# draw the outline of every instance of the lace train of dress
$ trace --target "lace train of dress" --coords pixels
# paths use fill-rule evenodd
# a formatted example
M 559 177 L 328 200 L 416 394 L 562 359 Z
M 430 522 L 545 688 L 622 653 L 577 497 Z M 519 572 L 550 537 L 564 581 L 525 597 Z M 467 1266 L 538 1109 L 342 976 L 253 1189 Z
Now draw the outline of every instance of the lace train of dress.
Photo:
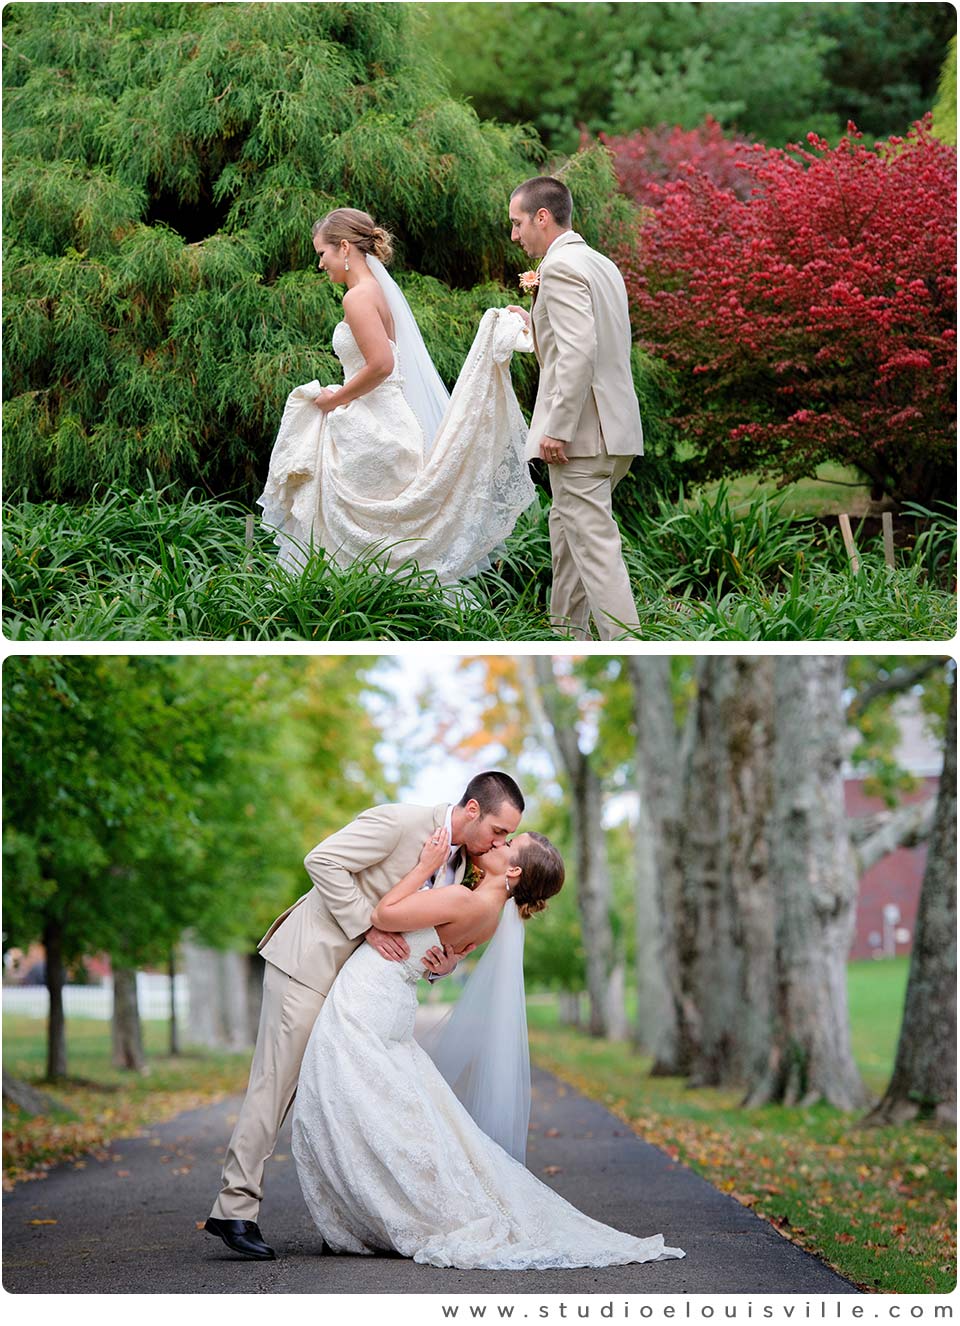
M 466 1269 L 526 1269 L 596 1267 L 683 1257 L 682 1249 L 665 1247 L 662 1235 L 639 1239 L 588 1218 L 536 1178 L 481 1131 L 413 1036 L 422 955 L 439 940 L 433 928 L 407 934 L 411 955 L 403 962 L 385 962 L 370 945 L 362 944 L 342 968 L 317 1018 L 303 1059 L 293 1117 L 293 1151 L 302 1192 L 316 1226 L 333 1251 L 357 1253 L 392 1249 L 420 1263 Z
M 264 522 L 275 529 L 280 562 L 295 574 L 305 567 L 311 546 L 324 548 L 341 566 L 381 549 L 392 566 L 412 558 L 423 569 L 436 571 L 444 584 L 454 584 L 488 565 L 489 554 L 502 542 L 536 494 L 524 456 L 526 427 L 510 382 L 510 357 L 525 329 L 518 315 L 491 308 L 484 315 L 427 459 L 422 429 L 403 395 L 402 367 L 397 352 L 391 377 L 373 390 L 324 416 L 312 404 L 321 389 L 317 381 L 296 388 L 288 397 L 261 498 Z M 348 323 L 339 323 L 332 342 L 347 382 L 364 364 Z

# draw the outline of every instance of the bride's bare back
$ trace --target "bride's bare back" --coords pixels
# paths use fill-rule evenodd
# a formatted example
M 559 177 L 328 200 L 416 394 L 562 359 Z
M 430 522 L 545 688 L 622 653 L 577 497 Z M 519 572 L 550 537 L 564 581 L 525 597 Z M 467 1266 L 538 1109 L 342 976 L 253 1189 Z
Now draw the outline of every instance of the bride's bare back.
M 454 919 L 435 925 L 441 942 L 459 952 L 471 945 L 479 945 L 491 938 L 497 927 L 507 889 L 484 886 L 473 892 L 461 886 L 448 886 L 462 891 L 468 895 Z

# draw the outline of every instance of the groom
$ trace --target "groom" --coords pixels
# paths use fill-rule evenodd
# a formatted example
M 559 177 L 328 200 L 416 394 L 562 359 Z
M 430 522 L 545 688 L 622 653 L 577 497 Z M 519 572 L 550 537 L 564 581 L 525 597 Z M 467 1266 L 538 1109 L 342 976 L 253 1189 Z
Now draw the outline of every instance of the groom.
M 224 1160 L 221 1191 L 203 1228 L 221 1238 L 234 1251 L 254 1259 L 274 1259 L 275 1253 L 264 1241 L 257 1223 L 263 1188 L 263 1171 L 295 1095 L 301 1062 L 314 1023 L 337 973 L 363 939 L 385 958 L 396 962 L 410 955 L 404 936 L 380 931 L 369 924 L 374 905 L 417 864 L 426 839 L 446 827 L 452 849 L 446 866 L 435 873 L 431 888 L 462 881 L 469 855 L 479 855 L 503 844 L 520 822 L 525 803 L 516 782 L 503 772 L 489 771 L 472 778 L 458 804 L 429 807 L 385 805 L 372 808 L 313 848 L 304 860 L 313 887 L 275 921 L 258 947 L 266 962 L 260 1022 L 247 1091 Z M 422 959 L 430 978 L 448 974 L 465 952 L 433 948 Z
M 548 464 L 552 499 L 549 523 L 552 557 L 551 619 L 555 627 L 569 629 L 577 639 L 588 639 L 591 612 L 601 639 L 619 638 L 624 628 L 638 626 L 636 608 L 622 554 L 620 533 L 612 512 L 612 492 L 643 448 L 641 420 L 630 367 L 631 337 L 626 289 L 618 268 L 571 229 L 573 202 L 569 189 L 559 180 L 547 176 L 529 179 L 513 191 L 510 202 L 511 237 L 531 257 L 540 261 L 531 319 L 523 309 L 517 308 L 531 326 L 541 376 L 527 444 L 528 460 L 538 456 Z

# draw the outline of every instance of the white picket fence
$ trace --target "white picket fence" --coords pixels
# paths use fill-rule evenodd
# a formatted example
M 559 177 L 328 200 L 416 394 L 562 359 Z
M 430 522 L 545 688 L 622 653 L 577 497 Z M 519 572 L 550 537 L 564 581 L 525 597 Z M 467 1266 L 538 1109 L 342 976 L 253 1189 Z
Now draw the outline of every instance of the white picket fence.
M 101 986 L 70 985 L 63 987 L 65 1017 L 109 1020 L 112 1014 L 113 998 L 113 982 L 108 977 Z M 166 1020 L 170 1011 L 170 978 L 166 974 L 137 972 L 138 1005 L 143 1020 Z M 49 1006 L 49 995 L 45 986 L 5 986 L 2 991 L 3 1009 L 5 1013 L 37 1018 L 47 1018 Z M 189 1011 L 189 987 L 185 974 L 175 976 L 174 992 L 178 1019 L 186 1021 Z

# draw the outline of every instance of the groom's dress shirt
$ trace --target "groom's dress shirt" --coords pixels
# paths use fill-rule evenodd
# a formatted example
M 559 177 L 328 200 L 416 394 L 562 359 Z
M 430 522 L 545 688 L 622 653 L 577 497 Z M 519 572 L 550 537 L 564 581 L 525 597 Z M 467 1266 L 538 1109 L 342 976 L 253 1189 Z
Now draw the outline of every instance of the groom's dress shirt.
M 455 872 L 463 850 L 460 845 L 451 845 L 446 864 L 438 869 L 427 883 L 422 886 L 423 889 L 446 886 L 455 882 Z M 448 836 L 452 836 L 452 817 L 453 805 L 448 807 L 444 825 Z M 426 972 L 426 979 L 431 985 L 442 977 L 432 972 Z
M 439 867 L 432 877 L 421 887 L 427 889 L 445 886 L 455 882 L 455 871 L 461 855 L 462 849 L 460 845 L 451 845 L 445 866 Z M 447 808 L 444 827 L 448 837 L 452 837 L 452 817 L 453 805 Z

